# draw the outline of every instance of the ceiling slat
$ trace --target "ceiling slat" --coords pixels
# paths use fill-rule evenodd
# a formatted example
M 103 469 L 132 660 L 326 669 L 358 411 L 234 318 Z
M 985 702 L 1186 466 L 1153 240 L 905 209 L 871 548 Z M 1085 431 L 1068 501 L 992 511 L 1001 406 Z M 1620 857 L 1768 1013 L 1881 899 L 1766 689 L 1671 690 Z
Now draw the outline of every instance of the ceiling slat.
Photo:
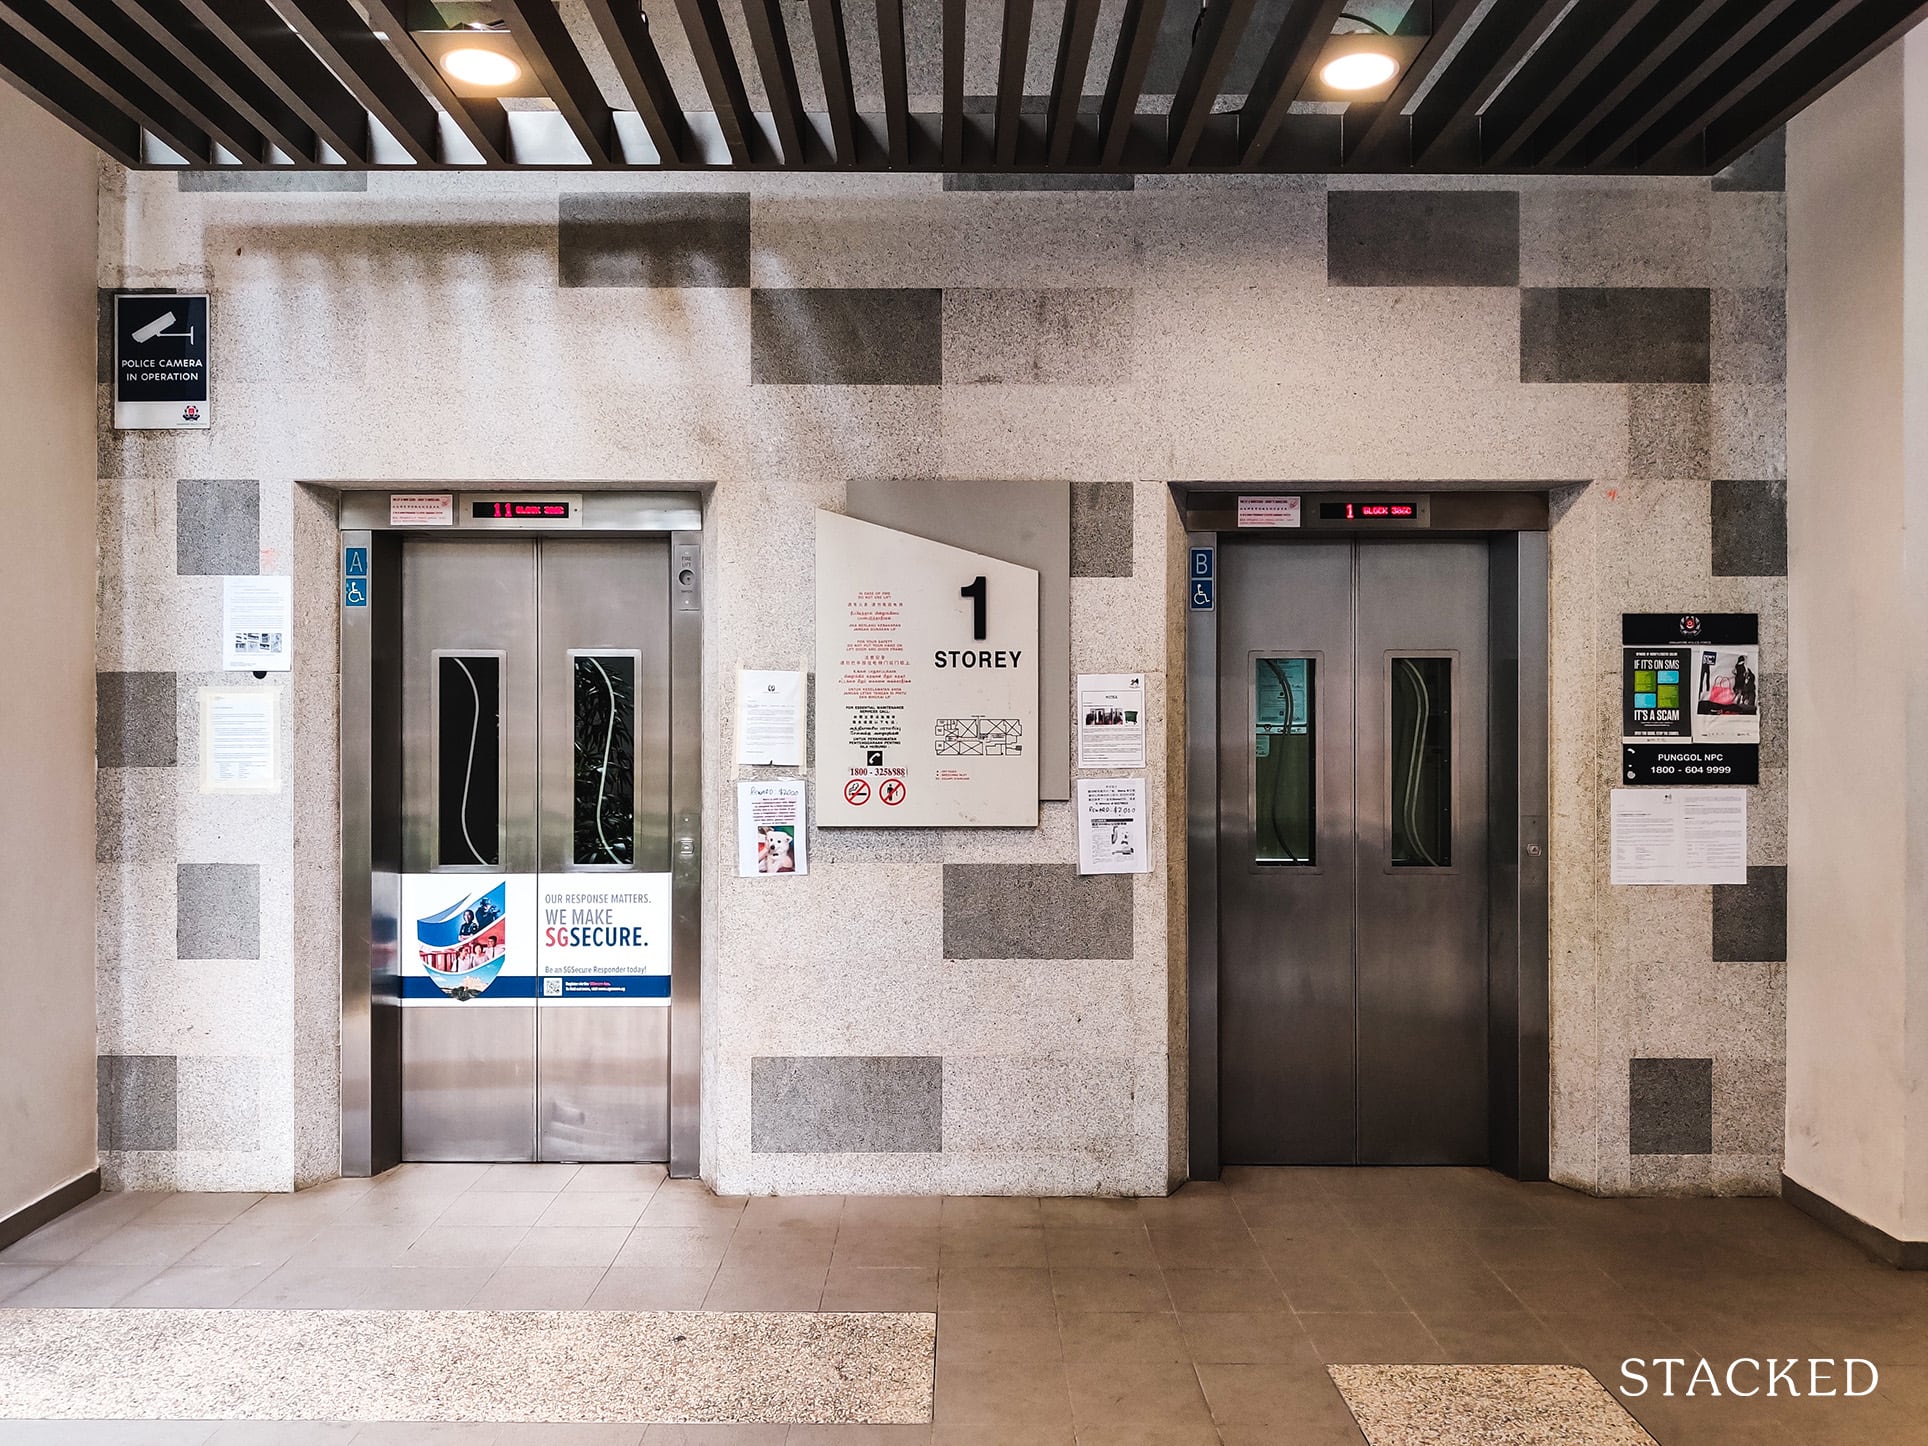
M 500 101 L 489 97 L 459 97 L 437 65 L 412 38 L 407 29 L 406 0 L 399 9 L 391 0 L 363 0 L 372 24 L 386 36 L 389 51 L 454 122 L 480 154 L 485 165 L 502 167 L 511 163 L 506 112 Z
M 1863 0 L 1798 0 L 1750 39 L 1688 95 L 1640 135 L 1628 156 L 1638 164 L 1685 144 L 1724 114 L 1734 101 L 1785 64 L 1790 63 L 1831 28 L 1861 5 Z
M 733 165 L 746 167 L 753 162 L 752 136 L 754 124 L 740 69 L 716 0 L 675 0 L 677 10 Z
M 549 99 L 554 103 L 594 167 L 622 163 L 621 143 L 615 132 L 612 111 L 551 0 L 498 0 L 510 27 Z
M 891 168 L 906 169 L 909 165 L 909 122 L 907 68 L 902 0 L 877 0 L 878 45 L 885 107 L 888 157 Z
M 964 156 L 963 92 L 967 9 L 966 0 L 942 0 L 942 111 L 941 132 L 942 162 L 947 170 L 956 171 L 962 168 Z
M 1100 7 L 1099 0 L 1066 0 L 1048 110 L 1047 163 L 1054 168 L 1064 166 L 1069 158 L 1076 132 L 1079 109 Z
M 800 97 L 794 61 L 779 0 L 742 0 L 744 15 L 785 164 L 796 168 L 806 162 L 806 139 L 809 133 Z
M 1687 9 L 1671 3 L 1649 13 L 1641 25 L 1589 79 L 1548 116 L 1523 149 L 1521 158 L 1534 165 L 1559 166 L 1572 154 L 1576 146 L 1718 13 L 1727 0 L 1698 0 Z
M 1928 15 L 1928 5 L 1918 0 L 1889 0 L 1864 6 L 1779 73 L 1735 104 L 1706 134 L 1705 161 L 1709 168 L 1723 168 L 1739 159 L 1797 113 Z
M 1020 131 L 1032 12 L 1032 0 L 1003 0 L 1002 21 L 995 113 L 994 145 L 997 166 L 1010 168 L 1016 160 Z
M 1793 4 L 1795 0 L 1729 0 L 1716 20 L 1683 39 L 1647 80 L 1630 94 L 1626 102 L 1600 122 L 1582 141 L 1576 153 L 1586 164 L 1605 167 L 1614 164 L 1662 117 Z
M 260 131 L 109 0 L 47 0 L 56 11 L 177 109 L 192 125 L 247 164 L 260 165 L 268 161 L 266 145 Z
M 1432 29 L 1419 53 L 1402 74 L 1385 102 L 1377 103 L 1351 102 L 1343 116 L 1341 155 L 1349 167 L 1393 153 L 1393 141 L 1407 142 L 1409 127 L 1406 110 L 1476 12 L 1482 0 L 1449 0 L 1443 5 L 1435 5 Z M 1402 159 L 1407 147 L 1402 145 L 1398 150 Z
M 206 27 L 269 89 L 314 130 L 315 134 L 350 165 L 366 164 L 369 158 L 369 113 L 264 0 L 182 0 L 183 7 Z
M 0 74 L 19 91 L 124 166 L 135 167 L 141 163 L 140 123 L 38 48 L 24 35 L 0 19 Z
M 1100 163 L 1106 171 L 1120 168 L 1130 138 L 1144 78 L 1154 51 L 1167 0 L 1125 0 L 1117 43 L 1100 112 Z
M 813 32 L 829 117 L 836 163 L 843 167 L 853 166 L 857 159 L 854 97 L 846 30 L 840 0 L 809 0 Z
M 213 164 L 210 138 L 181 112 L 43 0 L 0 0 L 0 19 L 29 38 L 42 52 L 76 74 L 87 76 L 95 89 L 113 97 L 122 110 L 174 151 L 193 163 Z
M 418 164 L 435 165 L 440 163 L 437 112 L 396 59 L 347 0 L 275 0 L 276 8 L 287 23 Z
M 1248 169 L 1255 167 L 1265 155 L 1307 81 L 1346 4 L 1346 0 L 1297 0 L 1283 17 L 1280 30 L 1261 65 L 1240 114 L 1241 163 Z
M 1564 8 L 1564 0 L 1499 0 L 1474 28 L 1459 51 L 1446 62 L 1436 82 L 1411 116 L 1411 162 L 1417 164 L 1439 154 L 1445 142 L 1457 137 L 1472 137 L 1480 107 L 1556 20 Z
M 1222 84 L 1255 6 L 1255 0 L 1218 0 L 1202 12 L 1188 60 L 1173 99 L 1168 121 L 1168 166 L 1176 171 L 1188 166 L 1211 115 Z
M 246 119 L 247 123 L 298 164 L 318 160 L 315 131 L 212 32 L 176 0 L 116 0 L 122 13 Z
M 1581 0 L 1522 66 L 1479 117 L 1482 159 L 1489 168 L 1508 166 L 1537 128 L 1611 58 L 1626 39 L 1660 4 L 1677 7 L 1677 0 Z

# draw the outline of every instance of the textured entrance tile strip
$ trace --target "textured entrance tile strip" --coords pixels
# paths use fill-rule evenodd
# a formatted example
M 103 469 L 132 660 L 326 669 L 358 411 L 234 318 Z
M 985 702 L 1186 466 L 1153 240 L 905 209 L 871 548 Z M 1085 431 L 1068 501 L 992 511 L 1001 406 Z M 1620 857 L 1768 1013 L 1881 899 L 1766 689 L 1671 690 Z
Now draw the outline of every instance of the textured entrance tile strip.
M 87 1309 L 0 1309 L 0 1419 L 214 1419 L 462 1422 L 925 1423 L 931 1418 L 935 1317 L 927 1313 L 828 1313 Z
M 1654 1446 L 1653 1439 L 1588 1371 L 1570 1365 L 1331 1365 L 1327 1369 L 1371 1446 L 1590 1446 Z

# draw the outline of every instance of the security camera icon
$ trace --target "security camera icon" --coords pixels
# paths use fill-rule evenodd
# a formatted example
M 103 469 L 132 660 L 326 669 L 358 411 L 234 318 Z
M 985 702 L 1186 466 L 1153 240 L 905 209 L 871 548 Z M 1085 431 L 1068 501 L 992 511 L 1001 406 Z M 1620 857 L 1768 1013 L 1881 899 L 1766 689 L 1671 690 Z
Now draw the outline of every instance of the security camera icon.
M 130 337 L 135 344 L 144 344 L 158 337 L 182 337 L 193 343 L 195 333 L 192 327 L 184 331 L 167 331 L 168 327 L 177 324 L 176 312 L 169 311 L 136 329 Z

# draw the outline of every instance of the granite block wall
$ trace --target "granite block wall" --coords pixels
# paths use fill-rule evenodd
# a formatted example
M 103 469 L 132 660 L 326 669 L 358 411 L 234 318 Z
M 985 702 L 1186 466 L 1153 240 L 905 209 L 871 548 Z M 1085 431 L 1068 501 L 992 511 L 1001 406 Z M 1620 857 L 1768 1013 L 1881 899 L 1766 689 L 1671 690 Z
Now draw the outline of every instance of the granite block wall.
M 1171 479 L 1480 479 L 1552 483 L 1554 1156 L 1558 1178 L 1600 1192 L 1771 1190 L 1778 1166 L 1785 895 L 1785 552 L 1781 194 L 1772 153 L 1717 181 L 1142 177 L 1085 188 L 963 185 L 935 176 L 368 175 L 355 186 L 213 186 L 195 178 L 112 173 L 103 191 L 102 287 L 207 287 L 213 293 L 214 427 L 206 433 L 101 433 L 101 1116 L 114 1183 L 274 1190 L 331 1174 L 335 1120 L 334 547 L 323 486 L 360 481 L 711 483 L 705 658 L 707 858 L 731 858 L 735 669 L 788 666 L 811 651 L 812 516 L 857 477 L 1068 479 L 1073 485 L 1072 667 L 1145 673 L 1149 687 L 1154 872 L 1137 878 L 1078 878 L 1069 806 L 1047 805 L 1036 831 L 818 832 L 807 879 L 741 879 L 714 865 L 704 889 L 704 1172 L 725 1191 L 1163 1192 L 1183 1164 L 1182 634 Z M 1760 611 L 1770 741 L 1749 827 L 1753 882 L 1736 890 L 1610 888 L 1604 818 L 1616 763 L 1619 612 L 1678 608 Z M 206 798 L 194 790 L 194 690 L 211 682 L 221 574 L 292 572 L 299 649 L 283 715 L 294 788 L 272 799 Z

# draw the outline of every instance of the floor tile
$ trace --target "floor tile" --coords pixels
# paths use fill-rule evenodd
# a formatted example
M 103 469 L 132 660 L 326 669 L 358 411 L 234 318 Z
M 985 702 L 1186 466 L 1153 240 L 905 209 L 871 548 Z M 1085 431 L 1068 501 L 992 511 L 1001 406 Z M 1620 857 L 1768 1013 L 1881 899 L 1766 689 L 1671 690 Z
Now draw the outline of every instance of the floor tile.
M 825 1281 L 821 1308 L 826 1311 L 929 1311 L 938 1308 L 938 1270 L 931 1267 L 842 1267 L 833 1262 Z
M 0 1263 L 0 1302 L 5 1301 L 8 1297 L 51 1271 L 55 1266 L 49 1263 L 33 1264 L 22 1264 Z
M 6 1307 L 94 1307 L 115 1305 L 153 1278 L 163 1267 L 156 1265 L 90 1265 L 71 1263 L 58 1266 L 13 1293 L 6 1301 Z
M 1149 1421 L 1177 1424 L 1202 1424 L 1212 1420 L 1194 1370 L 1190 1363 L 1149 1360 L 1104 1361 L 1066 1361 L 1064 1368 L 1070 1391 L 1075 1426 L 1141 1423 Z
M 276 1267 L 268 1265 L 216 1266 L 180 1264 L 165 1269 L 116 1303 L 127 1306 L 218 1308 L 232 1307 L 246 1294 L 270 1275 Z
M 970 1421 L 1033 1429 L 1071 1423 L 1070 1400 L 1064 1364 L 1055 1359 L 1042 1360 L 1028 1357 L 947 1358 L 941 1354 L 937 1364 L 933 1419 L 946 1425 Z
M 494 1267 L 430 1267 L 426 1268 L 397 1268 L 375 1272 L 359 1299 L 358 1306 L 368 1309 L 456 1310 L 467 1306 L 495 1273 Z
M 742 1212 L 741 1227 L 748 1229 L 766 1229 L 800 1226 L 833 1230 L 840 1224 L 844 1205 L 843 1196 L 831 1196 L 752 1197 L 747 1200 Z
M 940 1222 L 943 1200 L 939 1197 L 846 1196 L 839 1218 L 840 1228 L 936 1228 Z
M 1199 1363 L 1257 1363 L 1295 1360 L 1307 1363 L 1315 1359 L 1309 1338 L 1297 1317 L 1288 1312 L 1226 1313 L 1181 1311 L 1176 1318 L 1190 1358 Z
M 845 1267 L 935 1267 L 939 1260 L 939 1232 L 936 1227 L 852 1225 L 846 1220 L 836 1236 L 833 1264 Z
M 1278 1282 L 1269 1271 L 1262 1269 L 1169 1269 L 1162 1272 L 1175 1307 L 1182 1311 L 1226 1312 L 1284 1311 L 1288 1308 L 1285 1296 Z
M 704 1308 L 710 1310 L 753 1311 L 816 1311 L 820 1306 L 827 1273 L 826 1268 L 766 1268 L 732 1269 L 726 1262 L 713 1279 L 704 1298 Z
M 396 1263 L 401 1268 L 431 1267 L 495 1269 L 508 1262 L 509 1256 L 529 1233 L 528 1228 L 519 1226 L 477 1226 L 458 1228 L 432 1228 L 417 1239 L 401 1254 Z
M 1222 1428 L 1263 1428 L 1277 1433 L 1275 1437 L 1297 1441 L 1299 1431 L 1351 1418 L 1340 1395 L 1320 1365 L 1303 1363 L 1199 1364 L 1195 1371 L 1214 1420 Z
M 564 1193 L 608 1191 L 653 1194 L 666 1180 L 666 1171 L 661 1164 L 588 1164 L 582 1166 L 563 1188 Z
M 546 1163 L 517 1163 L 489 1165 L 468 1188 L 477 1191 L 534 1191 L 553 1193 L 564 1189 L 585 1167 L 572 1164 Z
M 622 1227 L 553 1227 L 537 1226 L 530 1229 L 510 1253 L 505 1264 L 510 1267 L 609 1267 L 629 1237 L 629 1230 Z
M 939 1269 L 939 1309 L 970 1311 L 1002 1311 L 1051 1309 L 1054 1301 L 1051 1272 L 1038 1268 L 965 1266 Z
M 1172 1309 L 1172 1300 L 1161 1273 L 1157 1270 L 1102 1267 L 1070 1267 L 1050 1270 L 1051 1288 L 1059 1308 L 1064 1311 L 1158 1311 Z
M 693 1310 L 701 1307 L 715 1274 L 715 1267 L 693 1267 L 657 1266 L 627 1267 L 617 1265 L 606 1271 L 587 1300 L 590 1309 L 655 1310 Z
M 1066 1362 L 1188 1362 L 1191 1358 L 1176 1316 L 1170 1313 L 1136 1312 L 1061 1312 L 1059 1324 L 1063 1355 Z
M 1441 1347 L 1412 1312 L 1364 1312 L 1346 1313 L 1301 1314 L 1299 1318 L 1321 1360 L 1330 1363 L 1380 1363 L 1439 1362 L 1444 1358 Z
M 714 1267 L 722 1261 L 730 1245 L 733 1227 L 726 1223 L 719 1227 L 690 1226 L 660 1227 L 641 1225 L 629 1233 L 614 1260 L 616 1266 Z
M 504 1266 L 496 1271 L 469 1302 L 472 1308 L 519 1309 L 576 1309 L 584 1307 L 606 1272 L 599 1267 Z
M 1157 1265 L 1148 1234 L 1142 1226 L 1047 1226 L 1042 1234 L 1047 1263 L 1052 1266 L 1079 1267 L 1145 1268 Z
M 937 1332 L 937 1353 L 940 1360 L 950 1359 L 961 1360 L 1010 1357 L 1037 1359 L 1058 1359 L 1061 1355 L 1059 1316 L 1050 1308 L 1027 1310 L 977 1310 L 954 1308 L 940 1299 Z

